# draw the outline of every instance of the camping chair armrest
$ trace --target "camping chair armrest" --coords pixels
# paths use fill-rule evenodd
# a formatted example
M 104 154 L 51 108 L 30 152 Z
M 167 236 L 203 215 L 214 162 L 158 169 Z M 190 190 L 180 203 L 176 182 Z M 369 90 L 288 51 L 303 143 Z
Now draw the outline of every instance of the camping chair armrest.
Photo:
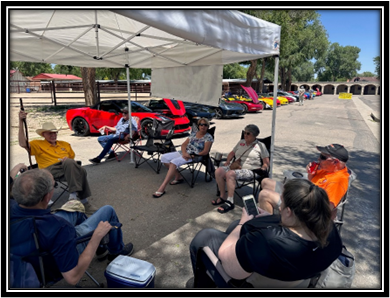
M 265 176 L 268 177 L 269 175 L 269 171 L 267 170 L 265 170 L 261 168 L 256 168 L 258 169 L 252 169 L 252 171 L 256 174 L 261 176 Z
M 223 268 L 221 262 L 213 252 L 208 246 L 202 248 L 204 252 L 213 264 L 218 272 L 222 277 L 227 284 L 231 279 L 232 278 L 228 275 L 227 274 Z

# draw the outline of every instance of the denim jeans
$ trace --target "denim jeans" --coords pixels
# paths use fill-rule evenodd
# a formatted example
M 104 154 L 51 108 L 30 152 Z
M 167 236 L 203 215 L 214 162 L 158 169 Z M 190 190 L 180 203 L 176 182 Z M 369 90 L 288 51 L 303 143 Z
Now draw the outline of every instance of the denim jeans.
M 97 158 L 101 160 L 107 153 L 112 153 L 111 147 L 112 147 L 114 143 L 117 143 L 121 138 L 123 141 L 124 136 L 122 134 L 121 136 L 113 134 L 108 134 L 110 135 L 105 135 L 98 137 L 98 141 L 103 148 L 102 152 L 101 152 Z
M 87 218 L 85 214 L 80 212 L 71 212 L 60 210 L 54 214 L 63 218 L 72 224 L 75 228 L 77 236 L 80 237 L 85 235 L 95 230 L 98 225 L 100 221 L 108 221 L 111 225 L 115 225 L 119 224 L 119 220 L 113 207 L 109 205 L 105 205 L 97 210 L 97 211 L 88 218 Z M 107 245 L 110 254 L 119 254 L 124 246 L 122 232 L 120 228 L 112 228 L 109 233 L 109 242 Z M 80 255 L 83 252 L 88 243 L 89 242 L 85 242 L 77 245 L 77 249 Z

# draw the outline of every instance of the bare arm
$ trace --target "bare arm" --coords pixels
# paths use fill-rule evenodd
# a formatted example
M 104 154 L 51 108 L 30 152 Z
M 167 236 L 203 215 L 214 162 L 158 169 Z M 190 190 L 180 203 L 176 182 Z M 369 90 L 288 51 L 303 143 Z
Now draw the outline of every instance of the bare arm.
M 109 222 L 105 222 L 101 221 L 95 230 L 87 246 L 83 252 L 79 257 L 77 266 L 70 270 L 66 272 L 62 272 L 63 277 L 69 284 L 73 285 L 77 284 L 82 277 L 89 266 L 93 258 L 101 240 L 110 230 L 112 226 L 111 226 Z
M 235 156 L 235 152 L 233 151 L 232 151 L 228 154 L 226 162 L 224 164 L 225 166 L 229 165 L 231 161 L 234 157 Z
M 261 168 L 263 170 L 268 171 L 268 170 L 270 166 L 270 160 L 268 156 L 267 158 L 263 158 L 263 164 Z
M 211 146 L 212 142 L 206 142 L 204 146 L 204 149 L 200 152 L 196 155 L 207 155 L 209 153 Z
M 15 179 L 16 175 L 20 172 L 21 169 L 27 169 L 27 166 L 23 163 L 19 163 L 10 170 L 10 177 L 13 179 Z
M 242 215 L 241 219 L 239 223 L 236 227 L 229 235 L 222 244 L 218 252 L 218 256 L 221 260 L 222 266 L 226 272 L 229 276 L 235 279 L 244 279 L 251 275 L 251 272 L 246 272 L 241 266 L 237 258 L 235 247 L 240 237 L 240 233 L 242 225 L 247 221 L 253 218 L 253 215 L 249 216 L 246 212 L 245 208 L 242 208 Z
M 27 141 L 26 136 L 24 129 L 24 119 L 26 119 L 27 115 L 27 113 L 21 110 L 20 109 L 19 116 L 19 131 L 18 135 L 19 145 L 27 150 L 29 149 L 27 145 Z

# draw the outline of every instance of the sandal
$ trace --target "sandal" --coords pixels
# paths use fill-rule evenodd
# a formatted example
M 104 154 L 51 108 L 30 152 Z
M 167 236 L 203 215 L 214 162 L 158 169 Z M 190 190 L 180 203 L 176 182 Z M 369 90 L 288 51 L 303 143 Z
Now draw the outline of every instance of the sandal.
M 234 209 L 235 206 L 234 203 L 233 203 L 229 201 L 226 201 L 224 202 L 225 204 L 221 206 L 224 209 L 222 210 L 218 208 L 219 209 L 217 209 L 219 213 L 225 213 L 229 212 L 229 211 Z
M 211 202 L 213 206 L 214 205 L 220 205 L 226 202 L 226 200 L 220 197 L 218 199 L 214 200 Z
M 168 184 L 172 185 L 175 185 L 180 184 L 184 182 L 184 179 L 179 179 L 181 180 L 174 180 Z
M 161 192 L 156 191 L 153 195 L 154 198 L 158 198 L 162 197 L 165 193 L 165 191 Z

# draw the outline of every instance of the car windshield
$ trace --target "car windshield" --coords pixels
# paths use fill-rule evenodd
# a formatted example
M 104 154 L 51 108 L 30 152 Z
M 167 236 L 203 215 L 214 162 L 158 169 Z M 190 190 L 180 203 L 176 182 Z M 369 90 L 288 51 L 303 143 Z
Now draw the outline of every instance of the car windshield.
M 131 104 L 131 108 L 132 112 L 149 112 L 153 113 L 153 111 L 152 110 L 137 102 L 133 102 L 132 100 Z M 128 107 L 128 101 L 119 101 L 121 102 L 117 102 L 121 109 Z

